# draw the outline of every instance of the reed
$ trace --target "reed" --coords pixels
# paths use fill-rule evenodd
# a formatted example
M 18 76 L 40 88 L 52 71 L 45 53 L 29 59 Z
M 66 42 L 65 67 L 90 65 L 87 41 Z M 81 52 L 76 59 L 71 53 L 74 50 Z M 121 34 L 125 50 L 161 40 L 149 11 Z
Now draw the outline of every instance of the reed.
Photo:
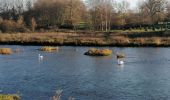
M 56 45 L 83 46 L 139 46 L 170 46 L 170 38 L 169 40 L 170 35 L 170 31 L 165 32 L 167 33 L 158 32 L 152 33 L 154 32 L 144 32 L 146 33 L 138 32 L 140 33 L 130 32 L 125 34 L 123 33 L 118 33 L 114 32 L 112 33 L 94 32 L 56 32 L 36 33 L 10 33 L 12 34 L 6 33 L 0 34 L 0 43 L 3 44 L 12 44 L 21 45 L 19 44 L 26 45 L 47 45 L 49 46 Z

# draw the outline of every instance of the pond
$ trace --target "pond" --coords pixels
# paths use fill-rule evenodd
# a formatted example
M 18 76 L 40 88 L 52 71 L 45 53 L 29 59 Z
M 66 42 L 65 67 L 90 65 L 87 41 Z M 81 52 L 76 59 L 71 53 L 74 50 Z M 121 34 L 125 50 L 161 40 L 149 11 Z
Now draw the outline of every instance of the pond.
M 8 56 L 0 55 L 0 90 L 1 94 L 8 94 L 19 93 L 23 100 L 49 100 L 54 95 L 56 90 L 63 90 L 62 96 L 62 100 L 66 100 L 70 97 L 73 97 L 77 100 L 170 100 L 170 48 L 127 48 L 107 47 L 115 52 L 122 52 L 126 54 L 125 65 L 121 66 L 117 65 L 116 57 L 114 55 L 106 57 L 93 57 L 82 55 L 91 47 L 60 47 L 60 51 L 52 53 L 41 52 L 36 50 L 41 47 L 38 46 L 13 46 L 5 45 L 0 47 L 10 47 L 14 49 L 18 48 L 22 48 L 24 52 L 15 53 Z M 44 59 L 39 60 L 38 56 L 39 54 L 43 55 Z

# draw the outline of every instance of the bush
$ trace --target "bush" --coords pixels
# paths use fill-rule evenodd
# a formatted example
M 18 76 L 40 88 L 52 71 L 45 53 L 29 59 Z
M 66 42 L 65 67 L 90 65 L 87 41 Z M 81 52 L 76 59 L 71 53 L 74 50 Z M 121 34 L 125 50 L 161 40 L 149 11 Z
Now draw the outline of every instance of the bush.
M 147 31 L 148 31 L 148 27 L 144 27 L 144 30 Z
M 72 20 L 65 20 L 65 21 L 60 27 L 60 28 L 65 29 L 74 29 L 74 26 Z
M 10 48 L 0 48 L 0 54 L 5 55 L 9 55 L 13 53 L 12 49 Z
M 100 49 L 91 48 L 93 49 L 89 49 L 86 53 L 85 51 L 85 55 L 94 56 L 108 56 L 112 54 L 112 51 L 108 49 L 98 50 Z
M 23 16 L 19 16 L 17 21 L 16 24 L 17 29 L 16 27 L 16 32 L 30 32 L 30 30 L 29 29 L 25 27 L 25 24 Z
M 152 37 L 154 38 L 151 38 L 151 42 L 157 46 L 159 46 L 161 43 L 161 39 L 156 37 Z
M 0 25 L 0 30 L 2 30 L 2 32 L 15 32 L 17 28 L 16 23 L 15 21 L 11 20 L 6 20 L 2 21 L 2 23 Z
M 30 32 L 28 28 L 26 28 L 24 22 L 23 21 L 23 17 L 19 17 L 18 21 L 16 22 L 13 20 L 1 20 L 0 25 L 0 30 L 4 33 L 18 32 Z

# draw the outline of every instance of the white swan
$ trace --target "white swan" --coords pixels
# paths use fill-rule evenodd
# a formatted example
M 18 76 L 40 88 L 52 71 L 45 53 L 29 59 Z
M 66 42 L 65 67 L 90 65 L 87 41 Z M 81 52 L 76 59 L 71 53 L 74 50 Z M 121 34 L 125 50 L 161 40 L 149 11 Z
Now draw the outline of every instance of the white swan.
M 43 59 L 44 58 L 40 53 L 39 55 L 39 59 Z
M 124 63 L 124 61 L 119 59 L 118 60 L 118 65 L 123 65 Z

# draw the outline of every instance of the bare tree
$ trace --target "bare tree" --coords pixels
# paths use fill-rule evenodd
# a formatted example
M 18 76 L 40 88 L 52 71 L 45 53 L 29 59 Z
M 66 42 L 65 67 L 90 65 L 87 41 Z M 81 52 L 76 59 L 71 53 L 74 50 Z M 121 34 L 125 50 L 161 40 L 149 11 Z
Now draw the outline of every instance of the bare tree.
M 47 27 L 52 26 L 59 26 L 63 24 L 69 24 L 74 26 L 75 23 L 83 21 L 82 20 L 82 14 L 84 13 L 85 9 L 84 3 L 80 0 L 53 0 L 49 2 L 48 0 L 37 0 L 33 8 L 34 15 L 36 20 L 37 20 L 37 24 Z
M 37 26 L 37 24 L 35 20 L 35 18 L 31 18 L 31 23 L 30 27 L 31 25 L 31 30 L 34 32 Z
M 170 2 L 168 2 L 167 7 L 167 11 L 166 9 L 167 13 L 166 19 L 169 21 L 170 21 Z
M 159 20 L 155 19 L 159 17 L 158 16 L 163 14 L 165 12 L 167 1 L 165 0 L 146 0 L 145 2 L 144 0 L 142 7 L 140 8 L 144 9 L 142 10 L 146 12 L 151 21 L 151 24 L 153 24 L 157 21 Z
M 66 5 L 64 15 L 65 16 L 64 20 L 70 24 L 70 25 L 74 27 L 76 23 L 77 24 L 78 22 L 82 22 L 83 20 L 83 16 L 86 11 L 86 8 L 84 4 L 81 0 L 66 0 Z
M 126 24 L 125 17 L 126 19 L 126 15 L 130 8 L 128 7 L 130 7 L 129 4 L 130 6 L 129 2 L 128 2 L 125 0 L 122 1 L 116 4 L 117 5 L 116 8 L 118 12 L 119 16 L 120 18 L 121 16 L 121 20 L 120 25 L 123 26 Z
M 111 26 L 111 20 L 112 14 L 114 10 L 113 5 L 113 0 L 89 0 L 88 3 L 89 10 L 91 14 L 91 17 L 94 28 L 98 30 L 98 29 L 103 30 L 105 29 L 107 32 L 108 28 L 109 30 Z

